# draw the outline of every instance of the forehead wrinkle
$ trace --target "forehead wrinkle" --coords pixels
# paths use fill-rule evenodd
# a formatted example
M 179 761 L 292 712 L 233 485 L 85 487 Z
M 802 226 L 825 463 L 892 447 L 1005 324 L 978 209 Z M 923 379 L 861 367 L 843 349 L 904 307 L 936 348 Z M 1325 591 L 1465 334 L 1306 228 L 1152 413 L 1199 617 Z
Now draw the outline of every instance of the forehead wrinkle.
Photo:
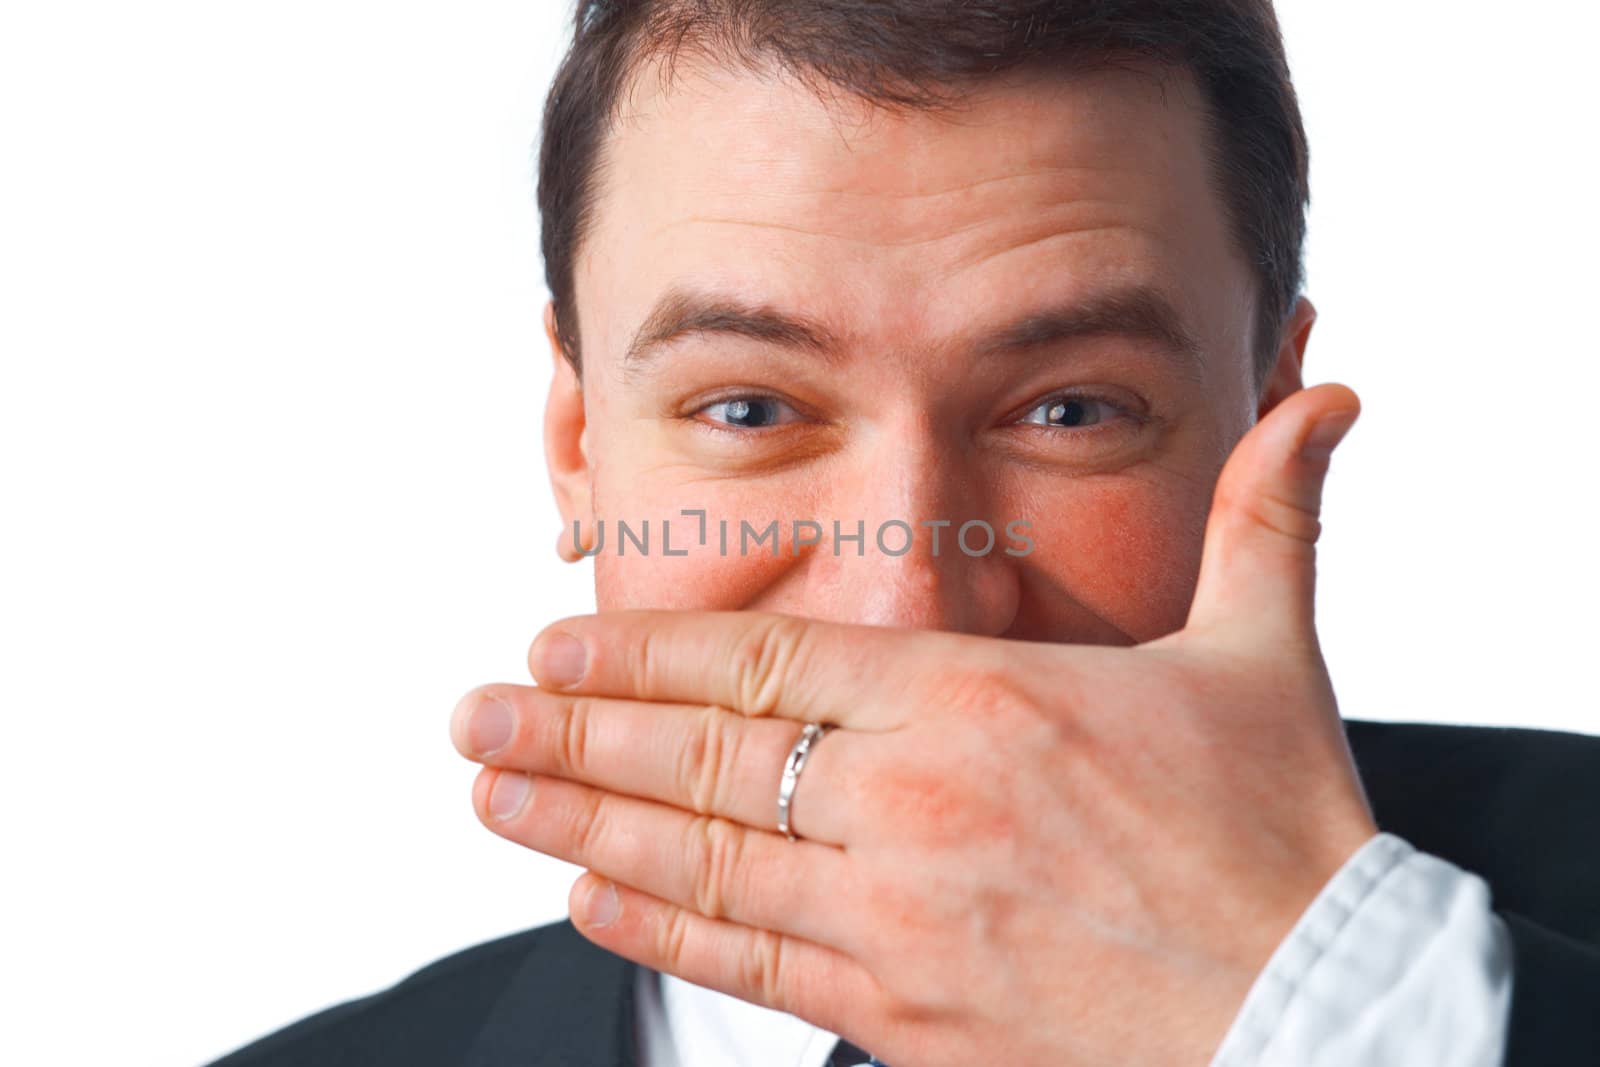
M 805 130 L 771 130 L 751 115 L 755 144 L 748 135 L 715 140 L 718 151 L 684 160 L 689 177 L 698 170 L 702 187 L 718 184 L 737 188 L 739 196 L 754 188 L 769 196 L 834 195 L 890 201 L 916 201 L 974 192 L 996 184 L 1057 179 L 1076 174 L 1098 177 L 1125 172 L 1150 178 L 1163 171 L 1168 164 L 1164 151 L 1130 160 L 1116 158 L 1120 140 L 1110 144 L 1090 131 L 1074 136 L 1072 123 L 1061 123 L 1057 136 L 1041 135 L 1037 122 L 1011 129 L 1016 117 L 973 123 L 975 133 L 988 138 L 980 144 L 969 145 L 952 156 L 948 148 L 939 151 L 921 135 L 905 131 L 890 139 L 847 144 L 844 159 L 805 139 Z M 773 183 L 819 177 L 838 176 L 837 183 L 768 194 Z M 923 187 L 954 169 L 960 170 L 953 183 L 931 189 Z M 743 127 L 741 121 L 724 119 L 722 129 Z M 899 126 L 914 128 L 919 116 L 911 116 Z
M 1120 276 L 1149 273 L 1153 239 L 1163 251 L 1182 244 L 1184 222 L 1194 205 L 1159 197 L 1155 219 L 1145 219 L 1137 209 L 1145 191 L 1163 192 L 1170 150 L 1155 157 L 1117 152 L 1134 131 L 1123 127 L 1085 141 L 1081 151 L 1067 154 L 1030 145 L 1014 111 L 997 122 L 972 122 L 979 131 L 1000 132 L 984 151 L 954 159 L 960 180 L 941 189 L 918 189 L 917 182 L 949 176 L 952 168 L 935 167 L 942 157 L 915 155 L 897 168 L 889 148 L 906 141 L 913 150 L 920 146 L 900 125 L 887 143 L 842 137 L 836 122 L 831 133 L 851 157 L 830 168 L 825 146 L 805 140 L 812 128 L 806 121 L 780 138 L 749 142 L 738 137 L 747 121 L 760 133 L 760 114 L 735 102 L 732 114 L 701 116 L 722 120 L 728 135 L 717 142 L 728 152 L 659 155 L 662 137 L 648 135 L 628 172 L 644 188 L 657 190 L 639 201 L 655 210 L 686 207 L 699 213 L 660 224 L 635 213 L 619 222 L 610 211 L 601 216 L 631 234 L 626 258 L 655 257 L 688 226 L 743 227 L 750 232 L 749 247 L 795 261 L 809 279 L 815 241 L 800 245 L 798 238 L 825 238 L 849 249 L 904 249 L 905 265 L 853 255 L 858 267 L 891 271 L 893 277 L 913 278 L 902 266 L 914 267 L 925 278 L 974 271 L 1013 252 L 1024 254 L 1055 239 L 1121 229 L 1129 242 L 1106 240 L 1092 256 Z M 1072 270 L 1076 264 L 1042 253 L 1035 275 Z M 1002 171 L 969 178 L 985 156 Z M 923 259 L 926 249 L 955 239 L 934 263 Z M 927 234 L 930 222 L 923 214 L 946 216 L 945 228 Z M 678 176 L 662 184 L 658 166 L 665 161 Z M 758 238 L 758 233 L 795 234 L 796 242 Z M 704 106 L 721 102 L 721 88 L 706 94 Z M 728 234 L 711 231 L 703 243 L 729 240 Z M 776 217 L 767 219 L 742 217 L 751 208 Z M 1003 280 L 985 273 L 982 280 L 993 290 Z M 1102 193 L 1100 199 L 1074 198 L 1073 192 Z M 729 210 L 719 211 L 704 201 L 708 194 Z M 838 273 L 838 265 L 820 261 L 817 269 Z M 638 247 L 640 236 L 658 247 Z
M 825 237 L 857 244 L 891 247 L 917 247 L 986 228 L 1002 230 L 1038 226 L 1040 212 L 1050 211 L 1055 218 L 1046 221 L 1051 228 L 1047 236 L 1117 229 L 1138 230 L 1139 226 L 1120 220 L 1128 205 L 1104 198 L 1062 196 L 1058 197 L 1041 197 L 1022 211 L 988 212 L 976 210 L 969 221 L 935 234 L 898 240 L 888 240 L 859 236 L 860 224 L 847 231 L 821 229 L 796 222 L 731 215 L 694 214 L 662 223 L 649 232 L 653 238 L 674 227 L 693 224 L 728 225 L 790 232 L 809 237 Z M 1073 225 L 1071 216 L 1085 214 L 1120 216 L 1116 222 L 1091 221 L 1086 224 Z M 876 194 L 856 192 L 859 197 L 877 199 Z
M 1038 117 L 1053 119 L 1054 82 L 1075 83 L 1077 78 L 1037 77 L 1018 72 L 1016 88 L 1028 90 L 997 119 L 978 114 L 978 100 L 1008 100 L 1009 77 L 976 90 L 966 102 L 974 114 L 953 116 L 913 109 L 909 114 L 882 114 L 864 101 L 864 134 L 842 142 L 847 157 L 858 156 L 858 144 L 867 151 L 865 170 L 852 159 L 844 184 L 790 193 L 768 193 L 764 187 L 788 178 L 845 173 L 846 161 L 835 158 L 806 136 L 825 125 L 813 119 L 813 110 L 825 117 L 837 146 L 841 120 L 827 100 L 818 98 L 814 86 L 790 82 L 781 69 L 733 67 L 716 62 L 706 69 L 691 61 L 678 74 L 691 74 L 690 82 L 704 81 L 703 93 L 668 78 L 648 94 L 651 104 L 632 117 L 669 121 L 685 105 L 701 129 L 724 133 L 703 145 L 717 151 L 672 157 L 690 170 L 677 175 L 676 185 L 699 184 L 704 195 L 712 183 L 736 187 L 738 197 L 832 195 L 906 201 L 954 194 L 1008 181 L 1078 172 L 1097 175 L 1129 169 L 1126 164 L 1100 163 L 1110 145 L 1089 130 L 1087 144 L 1070 133 L 1073 123 L 1061 124 L 1061 136 L 1040 135 Z M 957 130 L 967 127 L 984 141 L 964 152 L 969 173 L 984 160 L 1003 168 L 1024 167 L 1021 171 L 978 177 L 938 190 L 924 191 L 914 187 L 926 177 L 938 178 L 947 156 L 922 157 L 931 149 L 918 127 L 930 121 Z M 768 94 L 804 104 L 799 128 L 773 129 L 763 101 Z M 623 139 L 653 154 L 673 140 L 661 132 L 642 139 L 607 137 L 605 147 L 607 156 L 622 148 Z M 1142 161 L 1141 171 L 1164 166 L 1160 156 Z M 872 188 L 875 184 L 913 186 L 904 192 Z M 892 131 L 888 141 L 873 138 L 879 129 Z M 1062 159 L 1061 148 L 1074 145 L 1069 162 Z M 753 88 L 744 76 L 765 75 Z M 873 162 L 880 157 L 886 165 L 873 174 Z M 697 169 L 703 181 L 692 180 Z
M 955 257 L 939 274 L 948 277 L 1057 240 L 1090 238 L 1105 233 L 1133 233 L 1162 244 L 1166 240 L 1160 231 L 1142 227 L 1129 221 L 1095 222 L 1074 226 L 1059 222 L 1049 223 L 1041 230 L 1036 219 L 1009 220 L 993 216 L 979 218 L 958 228 L 937 234 L 900 240 L 882 240 L 848 233 L 813 229 L 795 224 L 763 220 L 696 216 L 661 225 L 651 234 L 658 237 L 675 226 L 695 224 L 734 226 L 796 234 L 801 237 L 842 242 L 853 245 L 878 248 L 915 249 L 955 239 L 979 230 L 1007 226 L 1012 232 L 1021 231 L 1017 238 L 1008 232 L 1003 247 L 980 247 Z
M 1087 191 L 1062 189 L 1054 184 L 1030 197 L 1009 196 L 999 210 L 993 209 L 971 194 L 986 187 L 1004 183 L 1028 182 L 1032 179 L 1046 180 L 1063 174 L 1123 174 L 1136 181 L 1142 171 L 1118 165 L 1057 166 L 974 179 L 938 190 L 905 192 L 863 187 L 861 183 L 794 190 L 772 189 L 769 182 L 741 182 L 733 198 L 742 203 L 767 201 L 782 205 L 796 201 L 807 202 L 831 198 L 855 202 L 938 202 L 955 196 L 972 200 L 971 210 L 977 215 L 974 226 L 991 220 L 1004 221 L 1007 215 L 1028 210 L 1112 204 L 1110 200 L 1085 195 Z M 731 222 L 759 225 L 757 220 L 701 213 L 666 225 L 686 221 Z M 697 196 L 716 195 L 717 191 L 702 185 L 697 192 Z M 1006 194 L 995 193 L 996 199 Z
M 990 264 L 1004 257 L 1033 249 L 1055 240 L 1080 239 L 1108 233 L 1133 234 L 1157 244 L 1169 243 L 1163 231 L 1125 220 L 1071 226 L 1052 224 L 1039 228 L 1029 227 L 1025 237 L 1004 247 L 983 251 L 958 264 L 958 269 L 965 269 L 980 264 Z M 1128 263 L 1137 262 L 1130 257 Z
M 906 240 L 877 240 L 845 233 L 814 229 L 796 224 L 762 220 L 694 216 L 661 225 L 652 234 L 660 234 L 676 226 L 689 224 L 726 225 L 787 232 L 810 238 L 835 240 L 853 244 L 897 248 L 911 248 L 938 242 L 961 235 L 984 226 L 993 220 L 980 219 L 945 233 Z
M 1061 175 L 1087 174 L 1098 175 L 1129 171 L 1128 167 L 1115 164 L 1098 165 L 1072 164 L 1068 165 L 1043 165 L 1023 170 L 966 180 L 940 189 L 899 191 L 889 189 L 863 188 L 861 183 L 824 186 L 812 189 L 767 194 L 775 197 L 838 196 L 890 200 L 914 200 L 937 199 L 971 192 L 993 184 L 1050 178 Z M 784 165 L 794 162 L 793 158 L 741 161 L 755 164 Z M 731 161 L 728 166 L 736 165 L 738 161 Z M 905 173 L 896 171 L 896 177 Z

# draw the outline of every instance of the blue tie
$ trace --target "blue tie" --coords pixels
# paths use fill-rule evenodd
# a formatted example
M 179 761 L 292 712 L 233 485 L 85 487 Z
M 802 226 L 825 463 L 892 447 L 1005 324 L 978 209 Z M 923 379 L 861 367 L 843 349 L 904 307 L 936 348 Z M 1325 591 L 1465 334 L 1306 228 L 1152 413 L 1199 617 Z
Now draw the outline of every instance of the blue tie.
M 841 1038 L 830 1055 L 825 1067 L 887 1067 L 878 1060 L 860 1048 Z

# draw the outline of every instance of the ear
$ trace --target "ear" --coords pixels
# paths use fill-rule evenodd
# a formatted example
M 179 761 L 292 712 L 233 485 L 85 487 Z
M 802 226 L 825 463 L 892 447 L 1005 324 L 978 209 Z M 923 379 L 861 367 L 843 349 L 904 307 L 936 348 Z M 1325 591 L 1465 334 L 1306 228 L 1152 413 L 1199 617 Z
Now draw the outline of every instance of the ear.
M 554 303 L 548 302 L 544 314 L 544 322 L 553 357 L 554 371 L 544 416 L 544 447 L 547 466 L 557 505 L 562 517 L 562 529 L 558 537 L 558 554 L 571 563 L 583 557 L 574 543 L 573 524 L 577 521 L 581 534 L 579 544 L 589 547 L 594 529 L 591 470 L 587 443 L 586 416 L 580 378 L 560 343 L 556 330 Z
M 1302 296 L 1298 300 L 1284 328 L 1275 363 L 1261 387 L 1257 415 L 1258 422 L 1285 399 L 1303 388 L 1303 366 L 1305 351 L 1318 313 L 1310 300 Z

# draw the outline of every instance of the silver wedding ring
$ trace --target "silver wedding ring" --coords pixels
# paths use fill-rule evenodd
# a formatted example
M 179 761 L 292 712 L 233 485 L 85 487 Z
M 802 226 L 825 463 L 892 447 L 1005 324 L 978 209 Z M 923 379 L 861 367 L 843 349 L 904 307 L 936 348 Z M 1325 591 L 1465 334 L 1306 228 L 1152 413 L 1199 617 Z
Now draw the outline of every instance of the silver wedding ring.
M 798 840 L 790 827 L 790 812 L 794 794 L 800 773 L 807 761 L 809 753 L 815 742 L 833 727 L 816 723 L 807 723 L 789 753 L 781 776 L 777 805 L 777 828 L 791 841 Z

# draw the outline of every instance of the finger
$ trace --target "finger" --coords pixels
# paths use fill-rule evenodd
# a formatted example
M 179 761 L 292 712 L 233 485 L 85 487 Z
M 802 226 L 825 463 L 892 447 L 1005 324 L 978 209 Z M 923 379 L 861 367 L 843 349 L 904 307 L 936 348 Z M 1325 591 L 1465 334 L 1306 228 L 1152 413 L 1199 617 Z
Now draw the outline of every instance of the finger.
M 575 927 L 593 943 L 642 965 L 743 1000 L 797 1016 L 835 1034 L 847 1032 L 865 1041 L 873 1035 L 859 1034 L 861 1019 L 886 1016 L 883 994 L 870 974 L 847 955 L 811 942 L 731 922 L 710 919 L 624 885 L 615 884 L 588 871 L 576 881 L 570 893 L 569 906 Z
M 801 839 L 792 843 L 781 836 L 556 778 L 532 778 L 519 772 L 485 768 L 474 785 L 473 802 L 480 819 L 496 833 L 536 851 L 592 869 L 706 917 L 728 920 L 842 948 L 860 943 L 853 910 L 840 904 L 851 899 L 856 870 L 843 850 Z
M 1293 640 L 1314 648 L 1315 544 L 1321 532 L 1320 511 L 1323 487 L 1332 450 L 1359 414 L 1359 398 L 1344 385 L 1328 384 L 1297 392 L 1279 404 L 1239 442 L 1220 475 L 1207 525 L 1200 576 L 1185 630 L 1254 647 Z
M 776 830 L 778 790 L 786 761 L 803 728 L 792 720 L 747 717 L 714 705 L 659 704 L 601 697 L 573 696 L 525 686 L 495 685 L 472 691 L 463 698 L 452 717 L 451 738 L 464 756 L 491 765 L 582 782 L 612 792 L 657 801 L 688 812 L 728 819 L 756 829 Z M 862 772 L 853 768 L 852 730 L 831 730 L 812 744 L 791 803 L 790 824 L 794 833 L 824 844 L 844 844 L 859 824 L 860 808 L 851 795 Z
M 569 618 L 546 629 L 530 647 L 529 667 L 542 687 L 642 700 L 717 704 L 750 716 L 779 716 L 795 720 L 829 722 L 862 731 L 887 731 L 904 724 L 917 711 L 907 692 L 914 679 L 951 667 L 966 651 L 959 634 L 822 622 L 796 616 L 751 612 L 624 611 Z

